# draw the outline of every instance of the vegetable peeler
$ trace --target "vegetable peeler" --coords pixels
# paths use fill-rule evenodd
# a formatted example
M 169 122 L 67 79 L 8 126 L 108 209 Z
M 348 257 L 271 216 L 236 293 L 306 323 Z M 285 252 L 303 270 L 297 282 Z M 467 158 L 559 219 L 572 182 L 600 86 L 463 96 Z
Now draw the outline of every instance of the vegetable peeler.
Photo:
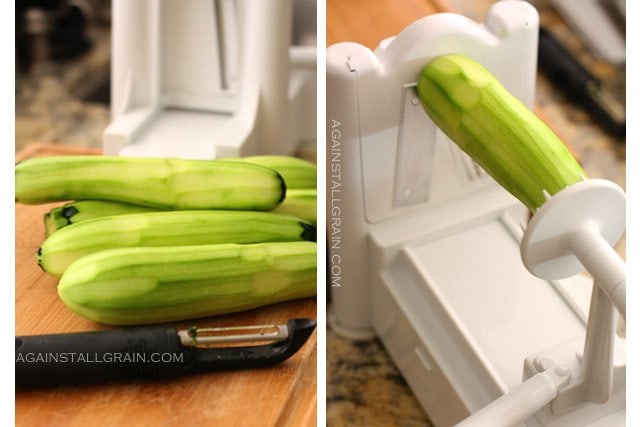
M 16 387 L 33 387 L 102 382 L 114 380 L 155 379 L 175 378 L 183 374 L 227 370 L 262 368 L 274 365 L 284 361 L 296 353 L 304 344 L 315 328 L 316 323 L 313 319 L 297 318 L 280 325 L 258 325 L 231 327 L 201 328 L 193 327 L 183 330 L 163 326 L 153 327 L 142 327 L 104 331 L 16 337 L 15 364 Z

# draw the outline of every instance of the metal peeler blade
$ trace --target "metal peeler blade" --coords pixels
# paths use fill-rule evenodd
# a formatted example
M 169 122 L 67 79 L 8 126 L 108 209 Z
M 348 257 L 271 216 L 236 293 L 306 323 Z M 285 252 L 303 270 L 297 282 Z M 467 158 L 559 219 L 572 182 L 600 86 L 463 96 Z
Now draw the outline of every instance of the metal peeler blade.
M 287 324 L 278 326 L 276 334 L 260 336 L 265 340 L 275 341 L 270 344 L 254 345 L 238 347 L 225 347 L 203 348 L 195 347 L 194 358 L 195 365 L 194 369 L 202 371 L 259 368 L 274 365 L 282 362 L 294 355 L 305 343 L 315 328 L 316 322 L 311 319 L 300 318 L 289 320 Z M 242 335 L 230 335 L 226 342 L 237 342 L 242 339 Z M 250 333 L 244 335 L 244 338 L 254 342 L 259 334 Z M 213 342 L 220 342 L 219 337 L 205 337 L 201 339 L 209 339 Z M 286 336 L 282 337 L 286 329 Z M 273 338 L 277 333 L 278 338 Z

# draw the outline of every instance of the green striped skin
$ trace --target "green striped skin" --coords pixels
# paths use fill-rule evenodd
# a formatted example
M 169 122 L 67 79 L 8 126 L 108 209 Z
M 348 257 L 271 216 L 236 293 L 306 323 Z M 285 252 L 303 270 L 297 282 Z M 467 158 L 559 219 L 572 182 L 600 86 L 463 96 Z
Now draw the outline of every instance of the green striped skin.
M 121 248 L 103 251 L 81 258 L 70 266 L 58 284 L 58 295 L 72 311 L 90 320 L 113 325 L 130 325 L 169 322 L 244 310 L 279 302 L 312 296 L 316 294 L 316 244 L 312 242 L 286 242 L 249 245 L 223 244 L 202 246 Z
M 281 176 L 274 170 L 250 163 L 210 160 L 196 160 L 103 156 L 57 156 L 29 159 L 17 164 L 15 168 L 15 186 L 16 202 L 32 204 L 69 200 L 109 200 L 170 209 L 218 209 L 241 210 L 270 210 L 277 206 L 285 197 L 285 185 Z
M 38 252 L 38 263 L 43 270 L 59 278 L 73 261 L 89 254 L 108 249 L 127 247 L 155 247 L 207 245 L 222 243 L 250 243 L 296 241 L 307 240 L 316 241 L 316 230 L 313 225 L 296 217 L 268 212 L 246 211 L 204 211 L 172 211 L 129 214 L 103 217 L 89 220 L 66 227 L 47 238 Z
M 44 217 L 45 229 L 46 238 L 64 227 L 91 219 L 107 216 L 136 213 L 157 212 L 159 208 L 148 207 L 134 204 L 99 200 L 86 200 L 68 203 L 50 210 Z
M 285 199 L 278 207 L 270 212 L 292 215 L 307 221 L 313 224 L 317 223 L 317 189 L 294 189 L 287 191 L 287 195 Z
M 260 155 L 256 156 L 251 156 L 236 158 L 224 159 L 226 160 L 246 162 L 263 166 L 277 171 L 283 178 L 286 184 L 287 190 L 294 189 L 313 188 L 317 188 L 317 166 L 313 163 L 297 157 L 277 155 Z
M 563 143 L 538 117 L 500 84 L 482 65 L 462 55 L 447 55 L 435 59 L 424 67 L 419 77 L 417 91 L 424 109 L 438 127 L 503 187 L 521 201 L 533 212 L 546 202 L 545 191 L 551 196 L 568 186 L 586 178 L 586 174 Z

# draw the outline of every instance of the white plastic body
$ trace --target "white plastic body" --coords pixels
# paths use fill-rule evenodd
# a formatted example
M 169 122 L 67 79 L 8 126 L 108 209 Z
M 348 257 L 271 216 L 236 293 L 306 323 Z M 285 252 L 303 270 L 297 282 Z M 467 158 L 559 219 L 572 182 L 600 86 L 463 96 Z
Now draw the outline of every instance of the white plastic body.
M 196 158 L 205 159 L 253 154 L 291 154 L 303 143 L 315 140 L 315 46 L 291 46 L 292 0 L 273 1 L 253 0 L 186 0 L 178 2 L 167 0 L 113 1 L 111 122 L 104 132 L 104 152 L 108 155 Z
M 356 335 L 371 332 L 370 291 L 372 267 L 379 268 L 383 266 L 372 264 L 368 241 L 373 230 L 392 225 L 404 230 L 408 221 L 445 210 L 474 219 L 482 207 L 519 210 L 520 204 L 481 170 L 438 129 L 424 113 L 415 117 L 425 126 L 409 137 L 402 138 L 406 123 L 402 123 L 408 86 L 415 85 L 419 72 L 429 60 L 443 54 L 462 53 L 481 62 L 500 80 L 502 84 L 529 107 L 533 106 L 535 83 L 538 17 L 534 8 L 524 2 L 500 2 L 490 9 L 484 26 L 457 14 L 440 14 L 428 16 L 415 22 L 393 39 L 384 41 L 375 52 L 357 43 L 340 43 L 327 48 L 327 121 L 330 133 L 327 145 L 328 178 L 327 216 L 330 220 L 330 260 L 332 264 L 331 284 L 335 300 L 332 307 L 336 327 Z M 426 202 L 400 205 L 395 204 L 398 178 L 414 175 L 417 181 L 425 168 L 432 172 Z M 406 149 L 417 151 L 422 145 L 436 145 L 432 157 L 406 156 L 412 163 L 398 163 L 398 153 Z M 502 201 L 501 205 L 483 200 L 491 196 Z M 448 212 L 428 224 L 435 224 L 450 216 Z M 520 208 L 521 222 L 525 221 L 526 211 Z M 470 207 L 468 198 L 476 196 L 477 200 Z
M 413 111 L 412 88 L 423 65 L 441 54 L 462 53 L 484 64 L 510 92 L 532 108 L 535 87 L 538 14 L 527 2 L 509 1 L 495 3 L 482 25 L 455 14 L 437 14 L 420 19 L 373 51 L 356 43 L 338 43 L 327 50 L 327 201 L 329 280 L 332 298 L 330 322 L 335 331 L 355 340 L 378 336 L 435 426 L 451 426 L 523 384 L 523 360 L 568 342 L 582 342 L 578 349 L 564 348 L 554 360 L 571 368 L 571 375 L 577 377 L 583 367 L 572 362 L 583 348 L 592 281 L 580 275 L 561 280 L 538 279 L 528 271 L 520 258 L 520 244 L 529 214 L 524 206 L 500 187 L 440 132 L 427 116 Z M 544 417 L 546 407 L 524 422 L 529 426 L 549 425 L 582 426 L 603 418 L 611 426 L 624 425 L 624 386 L 619 377 L 623 365 L 618 367 L 616 387 L 607 405 L 588 404 L 574 416 L 552 414 Z M 616 360 L 624 359 L 624 343 L 617 341 Z

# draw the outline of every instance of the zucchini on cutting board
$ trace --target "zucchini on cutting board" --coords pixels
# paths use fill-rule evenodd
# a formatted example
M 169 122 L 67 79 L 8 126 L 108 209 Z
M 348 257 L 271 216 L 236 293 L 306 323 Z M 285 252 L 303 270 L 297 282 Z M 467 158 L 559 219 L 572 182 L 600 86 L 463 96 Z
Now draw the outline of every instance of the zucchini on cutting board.
M 186 418 L 191 423 L 202 425 L 231 425 L 237 422 L 239 413 L 247 424 L 268 426 L 287 425 L 311 425 L 315 422 L 316 376 L 316 334 L 313 333 L 304 347 L 290 360 L 284 364 L 265 370 L 240 371 L 191 376 L 175 381 L 121 384 L 79 388 L 59 387 L 45 392 L 20 390 L 15 393 L 15 425 L 49 425 L 53 419 L 64 425 L 86 424 L 88 420 L 99 419 L 103 425 L 124 425 L 133 419 L 142 420 L 148 425 L 183 424 Z M 43 240 L 43 216 L 54 204 L 31 206 L 18 203 L 15 207 L 16 231 L 15 266 L 16 270 L 15 335 L 26 335 L 104 330 L 109 328 L 83 318 L 69 311 L 57 295 L 57 279 L 43 272 L 34 261 L 34 255 Z M 278 324 L 292 318 L 306 317 L 315 318 L 316 306 L 314 297 L 260 308 L 239 314 L 220 315 L 212 318 L 176 323 L 177 328 L 217 326 L 243 326 L 249 324 Z M 98 154 L 98 150 L 48 145 L 30 146 L 27 151 L 17 154 L 17 160 L 23 160 L 27 156 Z

